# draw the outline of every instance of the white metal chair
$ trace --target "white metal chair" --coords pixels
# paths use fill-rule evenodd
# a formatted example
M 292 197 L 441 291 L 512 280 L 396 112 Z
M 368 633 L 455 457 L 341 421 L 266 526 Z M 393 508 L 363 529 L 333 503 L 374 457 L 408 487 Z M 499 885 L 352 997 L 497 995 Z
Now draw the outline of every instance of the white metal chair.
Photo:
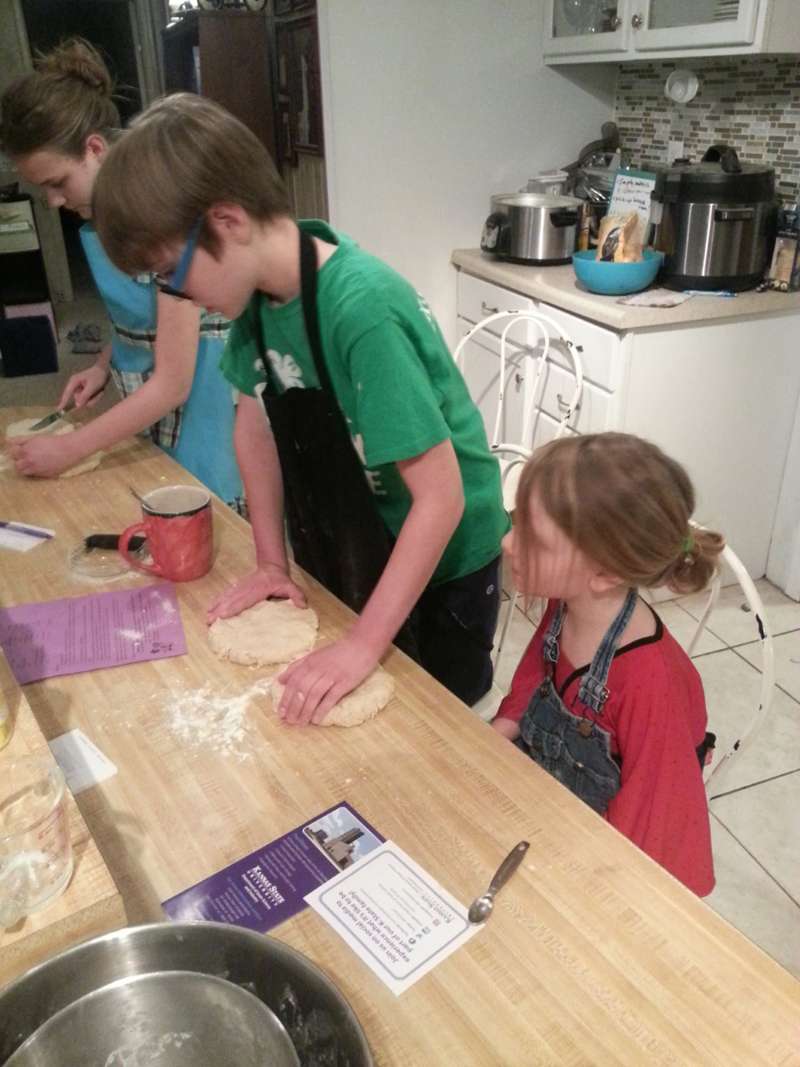
M 759 640 L 762 655 L 761 681 L 757 706 L 745 729 L 718 755 L 713 760 L 705 775 L 705 784 L 708 792 L 712 782 L 718 789 L 722 776 L 722 770 L 728 768 L 733 757 L 752 744 L 767 719 L 774 698 L 775 680 L 774 644 L 771 629 L 762 600 L 754 583 L 740 559 L 727 544 L 721 555 L 721 560 L 732 572 L 742 591 L 753 621 L 754 635 Z M 692 656 L 717 601 L 722 581 L 722 573 L 720 569 L 709 586 L 707 600 L 687 650 L 688 655 Z M 713 709 L 709 710 L 709 725 L 713 730 Z
M 504 506 L 510 512 L 514 510 L 516 488 L 522 468 L 537 444 L 575 430 L 573 424 L 579 410 L 583 389 L 582 348 L 575 343 L 554 319 L 535 311 L 510 310 L 493 313 L 479 322 L 462 337 L 454 352 L 454 361 L 463 370 L 462 361 L 466 346 L 480 333 L 495 325 L 505 321 L 499 333 L 500 349 L 494 419 L 489 443 L 491 451 L 497 456 L 500 467 Z M 522 421 L 517 440 L 503 440 L 501 434 L 509 373 L 509 333 L 523 323 L 534 325 L 535 331 L 528 330 L 522 341 L 516 341 L 516 350 L 536 365 L 531 381 L 525 374 Z M 559 410 L 555 432 L 537 440 L 548 362 L 554 362 L 551 349 L 553 340 L 560 340 L 571 364 L 574 386 L 569 398 L 558 397 Z M 495 653 L 495 670 L 499 662 L 518 597 L 517 590 L 512 590 Z

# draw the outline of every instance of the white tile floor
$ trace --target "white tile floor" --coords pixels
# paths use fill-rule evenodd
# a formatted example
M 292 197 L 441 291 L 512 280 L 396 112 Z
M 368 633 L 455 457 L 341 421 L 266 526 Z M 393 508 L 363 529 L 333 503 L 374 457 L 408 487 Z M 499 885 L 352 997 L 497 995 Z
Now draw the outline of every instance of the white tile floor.
M 769 717 L 751 746 L 733 759 L 721 782 L 712 784 L 710 806 L 717 885 L 705 902 L 794 974 L 800 977 L 800 606 L 765 580 L 757 583 L 774 634 L 777 688 Z M 725 750 L 725 742 L 735 737 L 756 707 L 760 681 L 760 654 L 752 615 L 742 609 L 743 596 L 737 585 L 724 588 L 694 658 L 706 691 L 710 728 L 718 735 L 718 753 Z M 535 626 L 520 610 L 515 610 L 493 689 L 475 709 L 484 719 L 491 719 Z M 703 594 L 660 603 L 655 607 L 672 633 L 685 647 L 692 635 L 705 598 Z

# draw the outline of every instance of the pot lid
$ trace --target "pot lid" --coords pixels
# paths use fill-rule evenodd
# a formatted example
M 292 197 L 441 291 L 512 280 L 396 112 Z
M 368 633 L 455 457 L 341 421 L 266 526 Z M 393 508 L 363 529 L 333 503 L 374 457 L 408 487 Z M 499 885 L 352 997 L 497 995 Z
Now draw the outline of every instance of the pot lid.
M 492 197 L 492 204 L 494 209 L 510 207 L 553 209 L 576 209 L 581 205 L 581 201 L 575 197 L 550 195 L 533 193 L 519 192 L 507 194 L 497 194 Z
M 657 200 L 670 201 L 726 202 L 751 203 L 771 200 L 774 196 L 775 186 L 775 170 L 763 164 L 741 163 L 734 149 L 726 149 L 721 153 L 716 147 L 709 150 L 700 163 L 680 162 L 658 174 L 653 198 Z

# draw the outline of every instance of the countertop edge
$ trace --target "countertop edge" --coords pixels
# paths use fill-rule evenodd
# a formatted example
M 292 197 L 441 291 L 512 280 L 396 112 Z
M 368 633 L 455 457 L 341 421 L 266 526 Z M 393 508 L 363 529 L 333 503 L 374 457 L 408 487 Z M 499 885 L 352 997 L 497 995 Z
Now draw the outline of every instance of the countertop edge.
M 674 308 L 638 308 L 619 305 L 616 297 L 595 295 L 578 288 L 571 265 L 557 266 L 526 266 L 498 260 L 476 249 L 455 249 L 450 256 L 452 265 L 472 276 L 544 302 L 620 333 L 725 323 L 745 318 L 771 317 L 800 314 L 800 293 L 746 292 L 734 298 L 706 297 L 695 296 Z

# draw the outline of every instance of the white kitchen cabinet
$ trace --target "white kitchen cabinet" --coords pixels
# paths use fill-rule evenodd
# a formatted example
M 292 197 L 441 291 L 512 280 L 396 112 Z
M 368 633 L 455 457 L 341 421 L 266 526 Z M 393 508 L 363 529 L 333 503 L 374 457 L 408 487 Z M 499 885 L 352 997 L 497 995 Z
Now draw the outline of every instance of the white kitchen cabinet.
M 631 42 L 636 51 L 712 48 L 752 45 L 755 40 L 759 0 L 638 0 L 631 0 L 633 11 L 631 18 L 632 37 Z
M 498 431 L 498 441 L 520 444 L 525 406 L 531 402 L 538 355 L 542 342 L 541 336 L 532 324 L 521 322 L 512 335 L 528 344 L 507 343 L 503 406 Z M 488 439 L 492 440 L 495 432 L 500 371 L 500 339 L 487 329 L 479 333 L 464 346 L 460 363 L 469 390 L 483 417 Z M 554 432 L 543 439 L 550 439 L 567 410 L 575 388 L 571 359 L 564 346 L 556 338 L 547 364 L 538 385 L 538 405 L 547 417 L 546 424 L 552 423 Z M 608 427 L 611 394 L 585 378 L 581 405 L 571 425 L 580 433 L 600 432 Z M 475 323 L 459 315 L 458 326 L 459 337 L 463 337 Z M 535 444 L 544 443 L 535 437 Z
M 628 47 L 630 34 L 630 22 L 628 10 L 630 0 L 608 0 L 602 3 L 598 0 L 546 0 L 545 8 L 544 52 L 545 60 L 555 56 L 601 53 L 624 55 Z
M 723 55 L 791 52 L 800 49 L 800 14 L 796 0 L 545 0 L 544 59 L 549 64 L 680 58 L 702 55 Z
M 461 367 L 471 395 L 481 413 L 489 440 L 493 438 L 495 430 L 500 373 L 500 340 L 488 331 L 482 331 L 464 346 L 461 359 Z M 529 361 L 524 348 L 508 342 L 504 384 L 504 402 L 498 429 L 498 438 L 505 442 L 519 442 L 522 429 L 527 365 Z M 458 335 L 460 339 L 470 330 L 474 323 L 458 317 Z
M 796 314 L 756 316 L 632 330 L 614 330 L 543 301 L 520 294 L 461 271 L 458 275 L 458 324 L 460 337 L 479 319 L 481 303 L 514 307 L 522 301 L 556 321 L 580 347 L 585 376 L 584 397 L 575 428 L 582 433 L 616 429 L 651 439 L 686 467 L 697 491 L 696 519 L 722 531 L 755 579 L 765 574 L 785 463 L 800 391 L 800 368 L 796 356 Z M 497 377 L 499 373 L 499 341 L 483 333 L 466 346 L 462 368 L 472 395 L 478 401 L 490 438 L 493 433 Z M 511 408 L 502 433 L 513 434 L 521 429 L 525 389 L 531 385 L 533 364 L 524 358 L 525 338 L 515 335 L 514 379 L 506 382 Z M 537 446 L 554 435 L 570 376 L 558 365 L 547 370 L 542 414 L 533 445 Z M 556 349 L 557 363 L 568 367 L 568 357 Z M 527 343 L 536 343 L 535 328 L 529 323 Z

